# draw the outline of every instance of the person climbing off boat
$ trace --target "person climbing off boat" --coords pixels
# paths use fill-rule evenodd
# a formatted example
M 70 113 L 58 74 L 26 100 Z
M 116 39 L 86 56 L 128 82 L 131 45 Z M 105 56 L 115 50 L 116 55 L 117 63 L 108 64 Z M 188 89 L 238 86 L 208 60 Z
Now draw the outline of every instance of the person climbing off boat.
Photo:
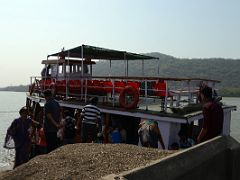
M 15 161 L 13 169 L 24 163 L 28 162 L 30 153 L 31 145 L 32 121 L 28 116 L 28 112 L 27 107 L 22 107 L 19 112 L 20 116 L 20 117 L 14 120 L 8 129 L 6 135 L 4 147 L 7 148 L 11 148 L 9 147 L 9 143 L 12 138 L 14 142 L 15 154 Z

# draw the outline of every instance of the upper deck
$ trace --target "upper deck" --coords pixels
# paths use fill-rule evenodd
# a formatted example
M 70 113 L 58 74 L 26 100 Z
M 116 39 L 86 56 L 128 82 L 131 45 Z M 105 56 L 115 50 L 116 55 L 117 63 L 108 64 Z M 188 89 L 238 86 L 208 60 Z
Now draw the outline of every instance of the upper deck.
M 31 83 L 30 94 L 36 93 L 40 96 L 45 89 L 52 89 L 55 95 L 62 99 L 74 98 L 86 103 L 90 97 L 95 96 L 101 97 L 102 102 L 113 108 L 120 107 L 125 107 L 125 110 L 132 109 L 138 109 L 144 106 L 145 110 L 150 110 L 151 104 L 158 102 L 161 109 L 157 108 L 156 111 L 167 111 L 168 108 L 178 107 L 189 104 L 194 104 L 198 101 L 197 97 L 200 86 L 203 84 L 214 88 L 219 81 L 215 80 L 196 78 L 179 78 L 165 77 L 163 78 L 158 76 L 152 77 L 148 77 L 144 76 L 144 61 L 156 60 L 159 58 L 124 51 L 120 51 L 84 45 L 78 47 L 49 55 L 46 60 L 41 61 L 45 66 L 41 74 L 41 77 L 31 77 Z M 110 71 L 108 76 L 93 76 L 92 67 L 96 62 L 102 60 L 109 61 Z M 111 73 L 111 61 L 123 60 L 125 64 L 124 70 L 125 74 L 124 76 L 112 76 Z M 142 76 L 128 76 L 128 61 L 140 61 L 140 66 L 142 66 Z

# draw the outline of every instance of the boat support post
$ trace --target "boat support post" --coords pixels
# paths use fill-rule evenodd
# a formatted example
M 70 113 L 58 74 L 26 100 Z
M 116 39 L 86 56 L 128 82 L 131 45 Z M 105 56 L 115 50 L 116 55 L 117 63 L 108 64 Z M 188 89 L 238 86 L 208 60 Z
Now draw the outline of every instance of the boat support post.
M 147 79 L 145 79 L 145 98 L 146 110 L 148 110 L 148 106 L 147 97 Z
M 166 81 L 166 85 L 165 96 L 164 109 L 165 112 L 167 112 L 167 105 L 168 91 L 168 82 L 166 79 L 165 83 Z

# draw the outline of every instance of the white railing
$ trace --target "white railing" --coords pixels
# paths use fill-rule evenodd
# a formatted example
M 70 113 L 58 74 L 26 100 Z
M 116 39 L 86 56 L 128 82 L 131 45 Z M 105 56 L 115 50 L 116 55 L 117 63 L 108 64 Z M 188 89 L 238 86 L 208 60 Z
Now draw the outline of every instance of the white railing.
M 193 103 L 197 103 L 197 97 L 199 90 L 199 85 L 202 81 L 207 84 L 211 84 L 214 88 L 215 84 L 214 81 L 209 80 L 197 79 L 183 79 L 169 78 L 147 77 L 86 77 L 72 80 L 69 78 L 65 80 L 56 81 L 56 79 L 47 79 L 43 80 L 39 77 L 35 76 L 30 78 L 31 85 L 37 82 L 39 83 L 38 92 L 50 88 L 54 85 L 56 95 L 61 96 L 66 99 L 66 98 L 71 97 L 69 98 L 75 97 L 81 100 L 86 102 L 90 96 L 95 96 L 102 97 L 103 101 L 107 100 L 105 103 L 114 107 L 117 106 L 117 100 L 118 100 L 120 91 L 128 85 L 133 86 L 134 84 L 140 95 L 140 100 L 138 104 L 139 107 L 145 106 L 145 110 L 151 110 L 150 106 L 153 104 L 159 103 L 161 110 L 159 111 L 166 111 L 170 107 L 178 107 L 185 104 Z M 125 86 L 118 86 L 122 83 Z

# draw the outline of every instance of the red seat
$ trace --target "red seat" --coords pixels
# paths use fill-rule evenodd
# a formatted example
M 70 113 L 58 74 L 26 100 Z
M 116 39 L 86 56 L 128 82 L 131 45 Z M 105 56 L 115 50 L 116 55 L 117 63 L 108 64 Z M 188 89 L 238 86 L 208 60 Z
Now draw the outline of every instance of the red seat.
M 112 91 L 112 89 L 113 85 L 111 81 L 104 81 L 103 84 L 104 92 L 109 93 L 113 92 Z
M 78 89 L 82 88 L 81 87 L 81 81 L 79 80 L 75 80 L 74 83 L 75 83 L 75 87 Z
M 61 93 L 61 94 L 65 92 L 66 90 L 66 80 L 60 80 L 62 81 L 57 81 L 56 83 L 57 93 Z
M 130 86 L 139 91 L 140 85 L 140 83 L 139 82 L 129 81 L 128 80 L 127 85 Z
M 122 81 L 115 81 L 114 84 L 115 89 L 114 87 L 114 89 L 115 93 L 119 93 L 124 89 L 125 85 L 126 84 Z
M 42 86 L 46 88 L 44 89 L 49 89 L 52 82 L 52 80 L 50 79 L 45 79 L 47 80 L 43 80 Z
M 92 92 L 94 91 L 93 85 L 93 81 L 91 80 L 87 80 L 87 92 L 91 93 Z M 82 82 L 84 83 L 83 85 L 84 87 L 84 89 L 85 91 L 86 81 Z
M 71 88 L 75 88 L 75 80 L 69 80 L 69 87 Z
M 155 93 L 156 95 L 160 97 L 165 97 L 166 95 L 166 83 L 164 82 L 158 82 L 154 85 Z M 168 96 L 170 96 L 170 93 L 168 93 Z
M 69 82 L 69 92 L 72 93 L 76 94 L 77 92 L 76 80 L 69 80 L 68 84 Z

